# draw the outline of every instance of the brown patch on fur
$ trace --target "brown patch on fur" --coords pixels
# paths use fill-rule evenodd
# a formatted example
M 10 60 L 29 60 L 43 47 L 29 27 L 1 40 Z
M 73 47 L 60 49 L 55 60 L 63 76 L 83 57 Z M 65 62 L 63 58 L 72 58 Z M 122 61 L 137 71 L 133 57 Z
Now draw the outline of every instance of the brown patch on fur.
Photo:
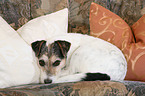
M 64 57 L 65 55 L 65 53 L 64 53 L 62 45 L 61 46 L 60 42 L 56 42 L 59 46 Z
M 42 56 L 42 55 L 49 50 L 46 49 L 48 49 L 46 45 L 46 41 L 44 40 L 40 40 L 42 41 L 37 41 L 32 43 L 31 45 L 33 50 L 35 53 L 36 57 L 38 57 L 38 58 Z

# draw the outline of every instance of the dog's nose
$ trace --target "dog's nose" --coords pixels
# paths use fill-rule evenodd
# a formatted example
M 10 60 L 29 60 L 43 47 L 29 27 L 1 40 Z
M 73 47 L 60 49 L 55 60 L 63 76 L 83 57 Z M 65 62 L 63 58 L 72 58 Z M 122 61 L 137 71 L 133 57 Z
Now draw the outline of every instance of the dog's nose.
M 48 79 L 45 79 L 44 82 L 46 84 L 52 83 L 52 80 Z

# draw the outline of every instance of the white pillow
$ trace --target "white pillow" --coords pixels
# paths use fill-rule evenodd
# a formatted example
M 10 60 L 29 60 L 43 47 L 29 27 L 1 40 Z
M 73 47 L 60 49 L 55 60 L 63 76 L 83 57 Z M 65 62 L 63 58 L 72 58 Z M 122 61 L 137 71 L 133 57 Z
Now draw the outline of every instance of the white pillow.
M 39 69 L 36 63 L 37 63 L 37 61 L 33 52 L 30 46 L 18 35 L 16 31 L 12 29 L 10 25 L 1 17 L 0 18 L 0 88 L 2 88 L 19 85 L 23 84 L 38 83 L 39 81 L 40 70 Z
M 29 45 L 33 42 L 37 40 L 46 40 L 56 35 L 67 33 L 68 23 L 68 10 L 66 7 L 65 9 L 58 11 L 54 13 L 49 14 L 44 16 L 38 17 L 34 19 L 29 21 L 29 22 L 25 24 L 20 28 L 17 31 L 20 35 Z

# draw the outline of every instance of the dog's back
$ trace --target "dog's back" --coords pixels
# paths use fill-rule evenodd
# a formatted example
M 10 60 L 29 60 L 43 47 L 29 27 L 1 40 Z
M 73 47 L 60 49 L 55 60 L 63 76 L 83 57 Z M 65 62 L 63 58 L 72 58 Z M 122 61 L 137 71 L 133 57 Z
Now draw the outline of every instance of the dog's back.
M 95 73 L 99 72 L 100 73 L 104 73 L 109 75 L 112 81 L 113 80 L 123 80 L 125 77 L 127 69 L 127 63 L 125 58 L 121 51 L 113 45 L 109 44 L 110 43 L 105 43 L 100 40 L 95 41 L 97 42 L 93 41 L 91 44 L 91 42 L 85 45 L 80 46 L 77 50 L 73 53 L 69 62 L 70 64 L 70 69 L 68 70 L 76 71 L 77 68 L 79 68 L 79 72 L 85 73 L 86 72 Z M 74 73 L 76 73 L 75 71 Z

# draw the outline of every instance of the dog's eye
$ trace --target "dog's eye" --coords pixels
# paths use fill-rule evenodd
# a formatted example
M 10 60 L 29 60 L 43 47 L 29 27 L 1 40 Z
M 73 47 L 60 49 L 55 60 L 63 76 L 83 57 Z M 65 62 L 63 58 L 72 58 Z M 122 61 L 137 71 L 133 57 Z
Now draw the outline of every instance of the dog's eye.
M 59 65 L 61 61 L 60 60 L 56 60 L 53 64 L 53 66 L 58 66 Z
M 45 64 L 44 60 L 39 60 L 39 62 L 40 66 L 44 66 Z

